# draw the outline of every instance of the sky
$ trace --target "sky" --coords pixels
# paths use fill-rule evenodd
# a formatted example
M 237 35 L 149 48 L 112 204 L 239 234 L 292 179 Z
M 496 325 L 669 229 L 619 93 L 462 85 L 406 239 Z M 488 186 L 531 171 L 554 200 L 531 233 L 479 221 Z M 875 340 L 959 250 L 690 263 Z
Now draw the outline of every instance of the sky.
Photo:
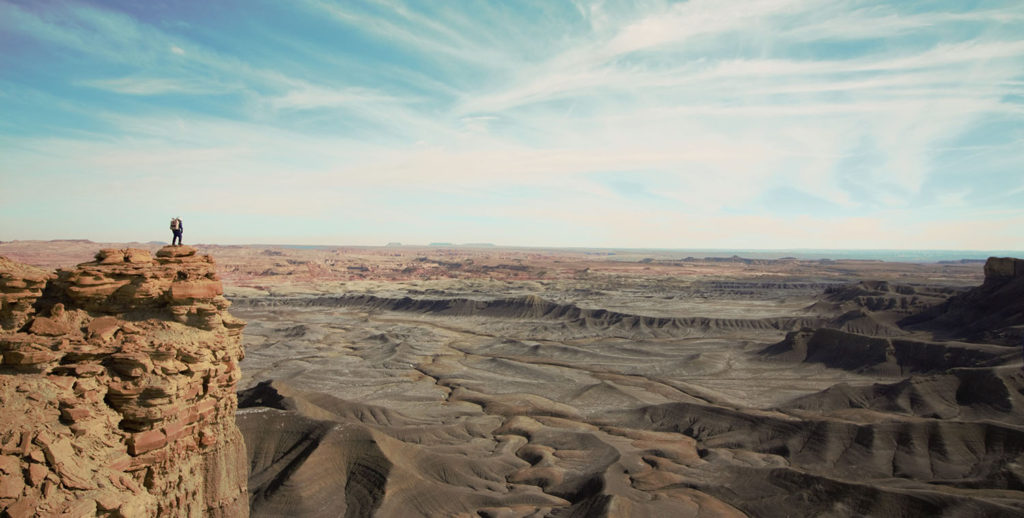
M 555 1 L 246 0 L 194 1 L 0 1 L 0 241 L 28 239 L 90 239 L 94 241 L 170 241 L 169 218 L 182 217 L 185 242 L 367 245 L 486 242 L 502 245 L 655 248 L 1024 250 L 1024 4 L 1018 0 L 897 2 L 823 0 Z

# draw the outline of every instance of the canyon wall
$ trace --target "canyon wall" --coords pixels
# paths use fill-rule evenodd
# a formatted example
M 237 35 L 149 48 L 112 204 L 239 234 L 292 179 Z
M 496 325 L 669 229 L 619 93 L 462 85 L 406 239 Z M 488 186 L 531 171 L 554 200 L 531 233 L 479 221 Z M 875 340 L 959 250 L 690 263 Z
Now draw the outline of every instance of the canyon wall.
M 245 323 L 231 316 L 211 256 L 199 255 L 193 247 L 164 247 L 153 257 L 149 251 L 136 249 L 100 250 L 95 260 L 68 271 L 50 272 L 0 258 L 0 489 L 0 513 L 6 516 L 248 516 L 246 448 L 235 422 L 238 363 L 242 358 L 241 333 Z

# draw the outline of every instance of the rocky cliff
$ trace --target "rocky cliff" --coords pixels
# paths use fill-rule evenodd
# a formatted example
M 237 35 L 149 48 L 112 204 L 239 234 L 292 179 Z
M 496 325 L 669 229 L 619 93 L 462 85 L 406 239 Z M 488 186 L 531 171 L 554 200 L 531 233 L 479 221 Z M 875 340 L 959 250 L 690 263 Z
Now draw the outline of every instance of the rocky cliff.
M 155 254 L 138 249 L 100 250 L 94 262 L 85 263 L 72 270 L 53 273 L 0 258 L 0 410 L 0 513 L 6 516 L 248 516 L 246 449 L 234 420 L 237 404 L 235 386 L 240 374 L 242 322 L 226 312 L 228 306 L 211 257 L 197 254 L 193 247 L 165 247 Z
M 900 322 L 901 326 L 913 330 L 927 330 L 939 337 L 1015 346 L 1024 338 L 1024 260 L 1015 258 L 1002 258 L 990 257 L 984 265 L 985 280 L 982 285 L 954 297 L 942 304 L 916 315 L 906 318 Z

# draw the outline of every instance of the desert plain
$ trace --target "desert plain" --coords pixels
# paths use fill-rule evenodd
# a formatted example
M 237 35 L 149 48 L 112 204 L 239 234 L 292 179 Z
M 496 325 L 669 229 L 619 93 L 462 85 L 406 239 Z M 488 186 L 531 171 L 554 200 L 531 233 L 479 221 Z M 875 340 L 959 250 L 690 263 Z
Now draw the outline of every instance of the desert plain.
M 1024 387 L 1020 346 L 1024 324 L 1024 262 L 1006 259 L 920 263 L 832 259 L 693 257 L 671 251 L 514 249 L 499 247 L 311 247 L 198 245 L 214 258 L 234 315 L 246 321 L 237 421 L 248 448 L 250 512 L 254 516 L 1016 516 L 1024 514 Z M 91 260 L 97 248 L 160 248 L 159 244 L 104 244 L 78 241 L 0 242 L 0 256 L 46 268 L 68 267 Z

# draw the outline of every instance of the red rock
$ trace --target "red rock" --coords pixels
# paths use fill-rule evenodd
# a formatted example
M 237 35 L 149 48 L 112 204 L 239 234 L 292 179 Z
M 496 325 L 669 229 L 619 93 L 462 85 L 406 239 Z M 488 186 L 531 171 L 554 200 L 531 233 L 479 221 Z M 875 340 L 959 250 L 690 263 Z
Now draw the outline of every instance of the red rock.
M 25 486 L 24 477 L 21 471 L 18 459 L 11 457 L 15 463 L 12 471 L 3 475 L 0 479 L 0 498 L 20 498 Z M 5 457 L 0 457 L 1 460 Z
M 109 479 L 114 486 L 118 488 L 130 491 L 136 494 L 142 493 L 142 489 L 138 485 L 132 477 L 124 473 L 114 473 L 109 476 Z
M 194 247 L 181 245 L 177 246 L 172 246 L 168 245 L 161 248 L 156 254 L 158 258 L 183 257 L 196 255 L 197 251 Z
M 71 390 L 73 387 L 76 381 L 75 377 L 65 376 L 54 376 L 50 375 L 52 376 L 47 376 L 47 379 L 56 385 L 66 390 Z
M 109 341 L 120 328 L 119 319 L 112 316 L 103 316 L 95 319 L 89 323 L 88 328 L 89 337 L 98 338 L 104 341 Z
M 6 268 L 0 263 L 0 327 L 0 352 L 4 352 L 4 367 L 12 371 L 37 372 L 11 384 L 23 387 L 17 398 L 33 397 L 42 403 L 30 411 L 31 420 L 42 419 L 20 441 L 17 435 L 4 436 L 0 449 L 18 465 L 17 478 L 43 503 L 39 512 L 51 516 L 64 510 L 91 515 L 153 516 L 160 508 L 172 515 L 240 515 L 223 510 L 245 504 L 245 474 L 240 472 L 239 435 L 232 423 L 237 366 L 230 363 L 242 357 L 240 333 L 223 332 L 222 322 L 245 325 L 224 312 L 229 305 L 208 256 L 199 255 L 193 248 L 177 247 L 164 250 L 156 261 L 146 251 L 106 250 L 94 261 L 55 276 L 43 272 L 35 284 L 24 277 L 6 279 Z M 55 300 L 47 317 L 34 315 L 33 306 L 45 287 Z M 25 515 L 33 515 L 37 505 L 20 501 Z M 14 297 L 2 288 L 9 279 L 19 293 Z M 202 332 L 202 326 L 217 328 L 217 333 Z M 131 311 L 132 323 L 119 320 Z M 0 415 L 9 401 L 0 400 Z M 16 330 L 33 328 L 38 335 Z M 219 443 L 227 443 L 232 447 L 218 450 Z M 42 383 L 45 374 L 59 374 Z M 12 494 L 20 488 L 7 487 L 3 489 Z M 206 396 L 206 383 L 215 384 Z M 97 491 L 96 477 L 105 488 Z M 149 491 L 139 489 L 143 479 Z M 3 499 L 0 508 L 14 500 Z
M 128 468 L 131 464 L 132 457 L 127 454 L 119 456 L 108 464 L 108 468 L 118 471 L 123 471 Z
M 200 381 L 191 383 L 185 387 L 182 391 L 182 398 L 185 400 L 190 400 L 203 393 L 203 383 Z
M 71 422 L 78 422 L 87 419 L 93 415 L 88 408 L 82 407 L 68 407 L 61 409 L 61 419 Z
M 170 457 L 170 448 L 162 448 L 146 452 L 138 456 L 132 458 L 131 466 L 129 468 L 130 471 L 134 471 L 140 468 L 162 464 Z
M 48 317 L 35 317 L 29 327 L 28 332 L 32 334 L 46 336 L 61 336 L 72 333 L 74 330 L 65 322 L 58 321 L 57 319 Z
M 0 454 L 5 455 L 15 453 L 19 453 L 18 442 L 18 436 L 13 436 L 8 441 L 4 442 L 1 436 L 0 439 Z
M 73 371 L 77 377 L 82 378 L 102 375 L 107 373 L 107 369 L 101 365 L 93 364 L 80 364 L 73 366 Z
M 129 263 L 138 264 L 149 263 L 153 263 L 153 256 L 148 250 L 129 248 L 124 251 L 124 260 Z
M 113 511 L 117 509 L 121 506 L 121 500 L 118 495 L 110 491 L 104 491 L 95 497 L 95 501 L 99 510 L 106 511 Z
M 27 430 L 22 432 L 20 446 L 20 450 L 23 455 L 27 455 L 31 447 L 34 438 L 35 438 L 35 442 L 41 446 L 44 446 L 49 443 L 48 435 L 44 432 L 33 437 L 33 431 Z
M 28 283 L 23 279 L 6 279 L 0 278 L 0 285 L 8 290 L 20 289 L 24 289 L 28 287 Z
M 50 471 L 42 464 L 29 464 L 28 475 L 29 484 L 34 487 L 39 487 Z
M 33 449 L 28 456 L 32 461 L 39 463 L 45 463 L 45 456 L 42 450 L 37 449 Z
M 188 364 L 208 363 L 214 358 L 208 349 L 198 349 L 196 350 L 182 350 L 178 351 L 178 358 L 182 361 Z
M 198 414 L 202 419 L 208 417 L 214 413 L 216 409 L 216 401 L 212 399 L 208 398 L 200 402 L 196 406 L 196 410 Z
M 59 358 L 59 354 L 49 350 L 10 350 L 3 352 L 4 363 L 12 365 L 36 365 L 48 363 L 54 361 Z
M 122 376 L 136 378 L 144 374 L 153 370 L 153 365 L 148 356 L 140 352 L 135 353 L 120 353 L 114 354 L 109 357 L 110 367 L 116 372 Z
M 5 455 L 0 457 L 0 472 L 7 476 L 12 476 L 16 474 L 21 475 L 20 459 L 16 456 Z
M 65 487 L 76 489 L 95 489 L 95 485 L 91 481 L 91 472 L 80 464 L 70 441 L 66 438 L 60 438 L 42 447 L 47 461 L 60 478 Z
M 134 456 L 165 446 L 167 442 L 167 438 L 163 432 L 159 430 L 153 430 L 137 433 L 132 435 L 129 441 L 129 453 Z
M 102 301 L 122 287 L 130 284 L 130 280 L 109 280 L 103 284 L 90 286 L 69 286 L 66 291 L 71 297 L 77 301 L 84 302 L 91 300 L 98 301 Z
M 199 415 L 195 407 L 189 407 L 185 412 L 181 419 L 184 423 L 189 424 L 195 423 L 199 419 Z
M 163 431 L 166 437 L 167 442 L 171 442 L 175 441 L 182 436 L 184 431 L 184 427 L 183 423 L 179 422 L 174 422 L 168 424 L 164 426 Z
M 38 505 L 38 497 L 31 495 L 26 495 L 26 496 L 18 500 L 6 508 L 6 516 L 17 518 L 35 516 Z
M 210 299 L 223 294 L 223 287 L 221 281 L 207 280 L 176 282 L 171 285 L 168 295 L 171 302 L 185 302 L 197 299 Z
M 94 255 L 95 259 L 97 263 L 104 264 L 110 264 L 123 263 L 125 260 L 125 250 L 121 249 L 102 249 Z
M 85 497 L 71 502 L 62 509 L 61 515 L 71 518 L 86 517 L 91 517 L 96 515 L 97 505 L 94 499 Z
M 128 397 L 129 396 L 138 396 L 143 390 L 145 388 L 136 383 L 131 381 L 118 382 L 114 381 L 108 385 L 108 392 L 116 396 Z

